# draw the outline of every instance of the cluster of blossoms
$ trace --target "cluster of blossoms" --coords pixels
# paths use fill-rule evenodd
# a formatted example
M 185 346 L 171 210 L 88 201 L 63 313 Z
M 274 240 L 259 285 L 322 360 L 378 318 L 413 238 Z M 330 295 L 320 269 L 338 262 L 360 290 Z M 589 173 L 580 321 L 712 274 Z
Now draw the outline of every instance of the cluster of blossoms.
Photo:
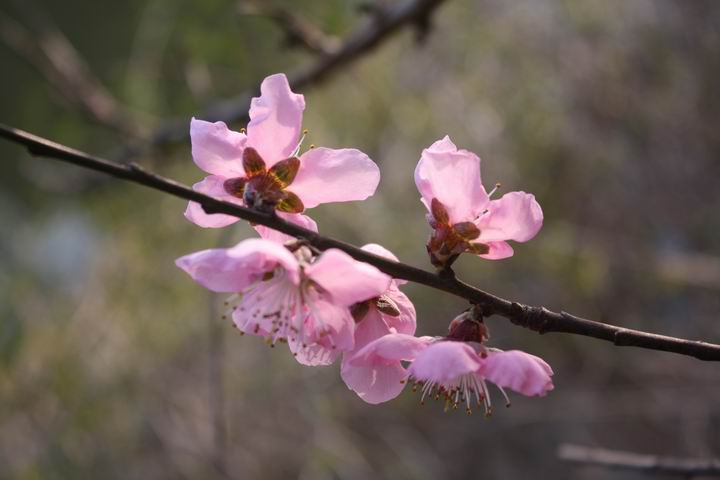
M 463 406 L 469 414 L 476 405 L 491 413 L 488 381 L 496 385 L 509 405 L 505 388 L 530 396 L 543 395 L 553 388 L 551 367 L 540 358 L 520 351 L 503 351 L 487 346 L 488 334 L 480 308 L 475 305 L 452 321 L 446 337 L 416 337 L 416 309 L 399 287 L 403 283 L 335 248 L 319 253 L 302 242 L 258 224 L 260 238 L 246 239 L 233 247 L 205 250 L 178 258 L 176 264 L 207 289 L 228 294 L 226 314 L 241 333 L 264 337 L 271 346 L 284 342 L 300 364 L 312 366 L 333 364 L 341 355 L 341 376 L 348 387 L 369 404 L 381 403 L 396 397 L 408 383 L 421 392 L 421 403 L 428 398 L 443 399 L 446 409 Z M 380 179 L 379 167 L 365 154 L 355 149 L 310 148 L 299 154 L 307 132 L 301 130 L 304 97 L 291 91 L 284 74 L 267 77 L 261 85 L 261 96 L 252 100 L 247 131 L 233 132 L 222 122 L 191 121 L 192 156 L 196 164 L 210 175 L 193 186 L 197 191 L 251 208 L 274 212 L 283 219 L 317 232 L 317 225 L 304 211 L 322 203 L 362 200 L 374 194 Z M 458 149 L 447 136 L 423 151 L 414 176 L 432 231 L 426 246 L 432 263 L 440 270 L 449 269 L 453 261 L 465 251 L 489 259 L 502 259 L 514 254 L 508 240 L 523 242 L 533 238 L 543 223 L 542 211 L 532 195 L 513 191 L 494 201 L 483 187 L 480 175 L 480 159 L 471 152 Z M 224 227 L 239 220 L 233 216 L 206 213 L 199 204 L 190 202 L 184 215 L 201 227 Z M 365 245 L 362 249 L 397 262 L 396 256 L 378 244 Z

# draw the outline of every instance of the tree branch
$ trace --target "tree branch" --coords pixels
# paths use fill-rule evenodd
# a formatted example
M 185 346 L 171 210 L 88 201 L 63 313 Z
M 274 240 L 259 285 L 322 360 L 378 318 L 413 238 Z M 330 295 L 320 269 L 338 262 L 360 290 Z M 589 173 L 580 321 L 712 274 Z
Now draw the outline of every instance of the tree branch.
M 407 25 L 422 29 L 427 26 L 429 17 L 445 0 L 408 0 L 398 4 L 378 5 L 365 23 L 348 36 L 339 47 L 328 53 L 317 57 L 314 62 L 288 76 L 290 86 L 292 90 L 298 92 L 325 79 L 345 65 L 354 61 L 366 54 Z M 122 160 L 130 159 L 156 150 L 170 144 L 182 141 L 188 137 L 189 131 L 186 118 L 179 120 L 171 121 L 161 126 L 144 139 L 126 147 L 117 157 Z M 214 121 L 223 121 L 227 123 L 246 121 L 251 98 L 260 94 L 256 88 L 233 98 L 221 101 L 210 106 L 198 115 L 199 118 Z
M 301 47 L 311 53 L 322 55 L 333 55 L 341 45 L 339 39 L 333 36 L 326 35 L 322 30 L 306 19 L 289 9 L 277 5 L 267 0 L 253 0 L 249 2 L 246 0 L 239 3 L 237 10 L 240 15 L 250 15 L 265 16 L 276 24 L 283 32 L 285 36 L 285 43 L 291 47 Z
M 125 165 L 89 155 L 18 129 L 0 124 L 0 137 L 25 146 L 33 155 L 57 159 L 139 184 L 188 200 L 200 203 L 207 213 L 222 213 L 263 225 L 292 236 L 305 239 L 311 245 L 321 250 L 336 248 L 344 251 L 357 260 L 373 265 L 393 277 L 407 280 L 446 292 L 467 300 L 482 307 L 484 315 L 499 315 L 509 319 L 512 323 L 532 330 L 541 334 L 554 332 L 580 335 L 608 341 L 617 346 L 630 346 L 676 353 L 708 361 L 720 361 L 720 345 L 660 335 L 611 325 L 586 319 L 564 312 L 553 312 L 543 307 L 531 306 L 501 298 L 465 283 L 452 276 L 437 274 L 375 255 L 350 244 L 328 237 L 287 222 L 272 213 L 260 212 L 207 196 L 179 183 L 144 170 L 136 164 Z
M 573 463 L 600 466 L 613 469 L 640 471 L 644 473 L 679 475 L 687 477 L 700 476 L 720 476 L 720 459 L 715 458 L 705 459 L 693 459 L 666 457 L 640 454 L 629 452 L 602 449 L 570 444 L 563 444 L 558 449 L 558 459 Z

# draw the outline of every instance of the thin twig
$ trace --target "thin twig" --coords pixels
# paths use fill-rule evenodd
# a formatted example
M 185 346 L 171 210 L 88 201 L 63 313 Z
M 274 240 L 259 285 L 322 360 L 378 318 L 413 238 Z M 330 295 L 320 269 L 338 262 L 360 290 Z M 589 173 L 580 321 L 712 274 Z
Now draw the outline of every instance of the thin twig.
M 496 314 L 509 319 L 512 323 L 541 333 L 559 332 L 591 337 L 611 342 L 617 346 L 631 346 L 655 350 L 666 351 L 710 361 L 720 361 L 720 345 L 672 337 L 619 327 L 578 317 L 565 312 L 554 312 L 542 307 L 526 305 L 498 297 L 467 284 L 451 275 L 440 275 L 375 255 L 350 244 L 319 234 L 282 220 L 273 213 L 264 213 L 207 196 L 179 183 L 144 170 L 135 164 L 124 165 L 89 155 L 18 129 L 0 124 L 0 136 L 24 146 L 34 155 L 57 159 L 156 189 L 175 196 L 200 203 L 206 212 L 227 214 L 258 224 L 263 225 L 292 236 L 304 239 L 311 245 L 321 250 L 336 248 L 346 252 L 357 260 L 371 264 L 393 277 L 407 280 L 450 293 L 480 306 L 486 316 Z
M 649 474 L 679 475 L 685 477 L 706 476 L 720 476 L 720 459 L 716 458 L 700 459 L 678 458 L 641 454 L 630 452 L 603 449 L 570 444 L 562 444 L 558 449 L 558 459 L 572 463 L 599 466 L 612 469 L 631 470 Z
M 342 42 L 341 46 L 329 54 L 318 56 L 312 63 L 288 76 L 291 88 L 295 91 L 302 91 L 306 88 L 317 84 L 346 65 L 358 59 L 366 54 L 406 26 L 424 29 L 430 16 L 445 0 L 408 0 L 401 3 L 379 5 L 368 19 Z M 127 146 L 116 158 L 125 161 L 156 150 L 168 145 L 185 140 L 189 134 L 187 118 L 170 121 L 158 128 L 144 139 Z M 199 118 L 214 121 L 223 121 L 227 123 L 246 121 L 251 98 L 258 95 L 257 88 L 238 96 L 215 103 L 199 114 Z

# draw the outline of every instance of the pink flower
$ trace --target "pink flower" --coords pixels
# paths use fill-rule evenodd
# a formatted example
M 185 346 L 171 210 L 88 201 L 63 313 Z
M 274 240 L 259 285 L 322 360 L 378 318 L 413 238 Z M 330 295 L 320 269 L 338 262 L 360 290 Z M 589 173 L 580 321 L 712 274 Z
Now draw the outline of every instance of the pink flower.
M 267 77 L 261 84 L 261 96 L 252 100 L 249 113 L 250 119 L 246 134 L 232 131 L 222 122 L 212 123 L 193 118 L 190 129 L 193 158 L 196 164 L 210 175 L 193 186 L 195 190 L 229 202 L 265 209 L 274 209 L 285 219 L 316 230 L 314 222 L 301 214 L 307 208 L 311 208 L 323 203 L 362 200 L 374 194 L 381 175 L 377 165 L 358 149 L 343 149 L 313 148 L 300 155 L 302 113 L 305 107 L 304 97 L 291 91 L 284 73 Z M 202 227 L 223 227 L 236 222 L 238 218 L 222 214 L 207 215 L 199 204 L 190 201 L 185 214 L 188 219 Z M 263 228 L 261 234 L 268 231 Z
M 419 337 L 395 332 L 390 328 L 390 333 L 380 337 L 367 344 L 353 355 L 343 360 L 342 377 L 348 387 L 355 391 L 361 399 L 372 404 L 378 404 L 392 399 L 399 395 L 403 389 L 408 373 L 401 363 L 414 360 L 432 341 L 432 337 Z
M 341 375 L 348 387 L 356 392 L 362 398 L 370 403 L 377 403 L 388 400 L 399 394 L 399 382 L 386 382 L 382 379 L 395 378 L 402 369 L 399 363 L 390 365 L 386 371 L 372 360 L 370 365 L 359 362 L 351 364 L 351 360 L 357 352 L 371 342 L 392 333 L 403 334 L 412 338 L 416 328 L 416 315 L 414 306 L 405 294 L 399 290 L 398 284 L 405 282 L 393 279 L 385 292 L 380 296 L 354 305 L 351 310 L 356 323 L 355 336 L 355 348 L 351 351 L 345 352 L 341 369 Z M 363 249 L 384 257 L 397 261 L 397 257 L 380 245 L 368 244 Z
M 553 373 L 549 365 L 538 357 L 517 350 L 504 352 L 484 348 L 480 343 L 441 340 L 434 343 L 420 353 L 409 367 L 410 377 L 422 385 L 421 404 L 427 396 L 445 400 L 445 408 L 455 408 L 464 403 L 468 413 L 472 413 L 472 404 L 484 405 L 486 414 L 491 414 L 491 401 L 486 381 L 495 383 L 505 398 L 509 407 L 509 399 L 502 388 L 507 388 L 528 396 L 542 396 L 554 388 L 550 377 Z
M 466 150 L 458 150 L 447 135 L 424 150 L 415 171 L 415 181 L 423 203 L 428 211 L 428 219 L 433 231 L 427 246 L 433 264 L 442 268 L 455 256 L 467 251 L 488 259 L 501 259 L 513 256 L 513 250 L 506 240 L 525 242 L 534 237 L 542 226 L 543 214 L 533 195 L 523 192 L 511 192 L 496 200 L 492 200 L 482 185 L 480 170 L 480 157 Z
M 332 363 L 341 352 L 353 350 L 355 324 L 349 310 L 351 305 L 379 296 L 389 288 L 390 278 L 372 266 L 356 261 L 340 250 L 329 249 L 312 262 L 309 250 L 302 246 L 294 254 L 280 244 L 263 239 L 247 239 L 228 249 L 214 249 L 201 251 L 180 258 L 175 262 L 196 281 L 212 291 L 235 293 L 228 299 L 234 323 L 242 332 L 262 336 L 272 345 L 279 341 L 287 341 L 299 362 L 308 365 L 323 365 Z

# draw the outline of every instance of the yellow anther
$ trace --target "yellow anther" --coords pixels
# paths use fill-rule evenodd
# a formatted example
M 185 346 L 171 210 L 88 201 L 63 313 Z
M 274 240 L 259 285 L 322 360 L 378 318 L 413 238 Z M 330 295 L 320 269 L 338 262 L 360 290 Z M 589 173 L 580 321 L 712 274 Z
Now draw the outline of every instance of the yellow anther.
M 308 147 L 311 149 L 313 149 L 317 147 L 313 144 L 312 144 Z
M 306 135 L 310 132 L 309 131 L 308 129 L 304 129 L 302 133 L 304 134 L 302 135 Z
M 246 132 L 246 127 L 245 129 L 244 127 L 240 129 L 240 133 L 245 134 Z

